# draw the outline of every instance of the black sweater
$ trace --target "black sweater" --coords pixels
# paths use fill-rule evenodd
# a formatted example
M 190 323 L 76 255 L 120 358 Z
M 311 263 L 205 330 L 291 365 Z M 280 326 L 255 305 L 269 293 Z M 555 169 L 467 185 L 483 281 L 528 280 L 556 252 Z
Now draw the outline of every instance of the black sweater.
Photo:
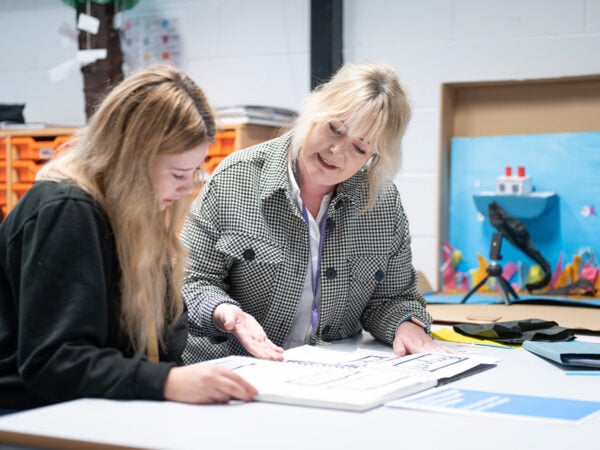
M 111 227 L 104 212 L 93 198 L 76 186 L 60 182 L 37 182 L 27 193 L 0 225 L 0 408 L 27 408 L 82 397 L 97 397 L 119 399 L 162 399 L 165 380 L 170 368 L 177 364 L 187 336 L 187 319 L 183 316 L 167 334 L 169 344 L 159 363 L 149 362 L 144 355 L 132 352 L 129 340 L 120 331 L 119 318 L 121 299 L 119 285 L 120 268 Z

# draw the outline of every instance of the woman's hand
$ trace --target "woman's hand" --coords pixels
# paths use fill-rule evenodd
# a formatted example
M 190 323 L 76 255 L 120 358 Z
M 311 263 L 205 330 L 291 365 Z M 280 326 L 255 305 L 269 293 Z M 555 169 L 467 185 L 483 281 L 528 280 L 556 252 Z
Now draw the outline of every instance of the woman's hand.
M 393 349 L 395 354 L 399 356 L 422 352 L 431 352 L 454 353 L 452 350 L 444 346 L 437 344 L 430 336 L 426 334 L 424 329 L 420 326 L 410 321 L 405 321 L 398 327 L 395 338 L 393 342 Z
M 194 404 L 225 403 L 233 399 L 245 401 L 251 401 L 257 394 L 257 390 L 249 383 L 237 374 L 228 369 L 214 364 L 204 363 L 200 363 L 187 366 L 175 367 L 170 370 L 164 386 L 164 398 L 168 400 Z
M 225 303 L 218 306 L 213 313 L 213 320 L 216 326 L 221 329 L 228 332 L 232 332 L 248 352 L 256 357 L 272 360 L 283 360 L 283 349 L 275 345 L 267 336 L 264 330 L 254 317 L 244 312 L 238 307 L 234 305 Z

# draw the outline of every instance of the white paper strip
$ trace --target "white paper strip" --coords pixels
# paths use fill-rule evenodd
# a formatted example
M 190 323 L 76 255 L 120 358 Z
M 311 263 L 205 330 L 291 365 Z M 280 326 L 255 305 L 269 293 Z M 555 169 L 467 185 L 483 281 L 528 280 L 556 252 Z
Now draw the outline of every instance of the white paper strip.
M 91 16 L 84 13 L 80 13 L 78 19 L 77 28 L 80 30 L 85 31 L 92 34 L 97 34 L 99 28 L 100 22 L 96 17 Z
M 82 50 L 78 51 L 77 55 L 77 59 L 82 67 L 92 63 L 100 59 L 105 59 L 107 56 L 107 49 L 90 49 L 88 50 Z
M 49 74 L 51 82 L 55 83 L 63 80 L 69 77 L 70 74 L 79 68 L 78 60 L 72 59 L 60 64 L 49 70 Z

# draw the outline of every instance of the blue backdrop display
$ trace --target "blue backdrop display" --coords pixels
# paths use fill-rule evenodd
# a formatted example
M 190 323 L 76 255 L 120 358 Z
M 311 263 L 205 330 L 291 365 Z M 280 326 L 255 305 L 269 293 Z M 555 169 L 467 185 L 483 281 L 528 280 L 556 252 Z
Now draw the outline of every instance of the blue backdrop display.
M 505 209 L 508 214 L 516 211 L 516 218 L 526 225 L 534 245 L 550 264 L 553 272 L 562 254 L 563 266 L 572 261 L 574 255 L 582 255 L 582 264 L 589 262 L 598 267 L 597 255 L 600 250 L 600 218 L 595 208 L 600 208 L 600 132 L 567 133 L 461 138 L 452 138 L 450 163 L 449 240 L 451 245 L 462 253 L 462 259 L 455 268 L 463 273 L 478 268 L 478 254 L 489 260 L 490 246 L 493 233 L 497 231 L 490 223 L 485 205 L 496 199 L 501 206 L 508 205 Z M 523 167 L 531 180 L 534 192 L 527 198 L 514 195 L 501 197 L 495 195 L 497 178 L 505 174 L 505 167 L 511 167 L 513 175 L 517 175 L 517 167 Z M 535 262 L 503 239 L 500 264 L 511 262 L 519 263 L 527 269 Z M 543 202 L 530 207 L 527 201 Z M 537 212 L 531 214 L 521 214 L 524 210 Z

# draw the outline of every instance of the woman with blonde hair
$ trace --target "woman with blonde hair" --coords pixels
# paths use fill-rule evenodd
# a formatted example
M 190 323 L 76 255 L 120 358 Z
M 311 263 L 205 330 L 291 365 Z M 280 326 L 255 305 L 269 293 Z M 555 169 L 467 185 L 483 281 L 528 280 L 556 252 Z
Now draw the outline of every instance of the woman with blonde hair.
M 411 115 L 410 103 L 394 69 L 387 63 L 345 64 L 328 82 L 318 87 L 308 96 L 297 120 L 290 131 L 278 138 L 232 154 L 219 165 L 191 210 L 181 236 L 190 253 L 183 296 L 189 308 L 191 340 L 183 356 L 186 362 L 239 353 L 274 359 L 282 359 L 283 349 L 352 337 L 365 330 L 379 340 L 392 346 L 397 354 L 446 349 L 435 344 L 429 335 L 431 320 L 416 284 L 417 278 L 412 263 L 408 221 L 397 189 L 392 180 L 400 166 L 400 143 Z
M 224 402 L 234 398 L 250 401 L 257 391 L 233 372 L 211 365 L 179 366 L 187 335 L 187 320 L 181 294 L 183 267 L 188 254 L 178 240 L 178 230 L 192 198 L 197 172 L 216 133 L 213 113 L 201 89 L 187 76 L 169 65 L 161 65 L 140 71 L 125 79 L 107 95 L 86 127 L 82 128 L 64 152 L 39 170 L 37 181 L 0 225 L 0 409 L 20 409 L 82 397 L 98 397 L 120 399 L 163 399 L 194 403 Z

